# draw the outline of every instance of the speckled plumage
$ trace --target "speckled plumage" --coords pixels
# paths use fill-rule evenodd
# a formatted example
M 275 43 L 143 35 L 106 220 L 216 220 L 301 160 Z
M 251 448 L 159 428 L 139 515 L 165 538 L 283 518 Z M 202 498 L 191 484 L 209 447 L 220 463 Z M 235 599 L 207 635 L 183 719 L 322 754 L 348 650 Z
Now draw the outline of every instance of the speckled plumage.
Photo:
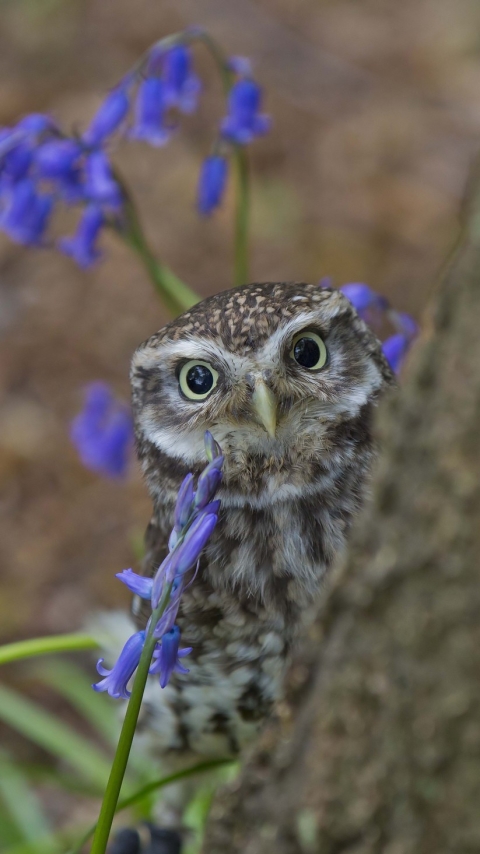
M 177 489 L 187 471 L 199 472 L 204 465 L 203 434 L 209 428 L 225 454 L 225 476 L 219 495 L 222 501 L 219 524 L 201 562 L 199 573 L 184 595 L 178 620 L 184 645 L 192 646 L 188 675 L 175 675 L 166 689 L 149 688 L 142 724 L 160 753 L 235 754 L 250 739 L 281 694 L 286 661 L 305 614 L 317 601 L 323 580 L 337 553 L 343 548 L 349 527 L 361 504 L 374 453 L 371 428 L 374 406 L 393 378 L 378 341 L 341 292 L 302 283 L 267 283 L 231 290 L 206 299 L 147 340 L 134 354 L 131 376 L 138 452 L 155 509 L 147 532 L 144 571 L 151 575 L 165 555 Z M 178 391 L 177 366 L 184 359 L 203 359 L 213 364 L 219 375 L 218 387 L 202 402 L 185 400 Z M 312 374 L 289 358 L 293 335 L 305 329 L 315 330 L 325 342 L 329 356 L 324 369 Z M 252 411 L 252 393 L 259 376 L 278 400 L 276 436 L 271 439 Z

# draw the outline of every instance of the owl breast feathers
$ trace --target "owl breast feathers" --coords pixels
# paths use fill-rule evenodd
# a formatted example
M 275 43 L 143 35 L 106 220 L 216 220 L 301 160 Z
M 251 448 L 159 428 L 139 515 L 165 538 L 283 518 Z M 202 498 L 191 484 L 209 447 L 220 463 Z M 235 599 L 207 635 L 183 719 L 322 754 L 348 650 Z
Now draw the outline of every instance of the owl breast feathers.
M 134 354 L 131 377 L 138 452 L 155 509 L 147 533 L 144 571 L 151 575 L 165 555 L 177 490 L 187 471 L 199 473 L 205 464 L 203 436 L 208 428 L 223 450 L 225 466 L 219 523 L 194 580 L 184 595 L 178 620 L 184 645 L 192 646 L 189 675 L 177 675 L 161 695 L 150 701 L 149 716 L 159 750 L 191 750 L 208 755 L 236 751 L 247 741 L 281 694 L 285 663 L 306 609 L 315 604 L 324 578 L 337 553 L 342 549 L 352 521 L 359 509 L 374 454 L 371 426 L 374 407 L 393 378 L 378 340 L 341 292 L 302 283 L 266 283 L 235 289 L 208 298 L 149 338 Z

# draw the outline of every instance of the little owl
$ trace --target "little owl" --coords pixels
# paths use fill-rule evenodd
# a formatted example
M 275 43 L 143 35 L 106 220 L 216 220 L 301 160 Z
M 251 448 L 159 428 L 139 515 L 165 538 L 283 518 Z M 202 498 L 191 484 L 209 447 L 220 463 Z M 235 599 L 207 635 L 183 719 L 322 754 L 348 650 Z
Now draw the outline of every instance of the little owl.
M 208 757 L 235 755 L 251 739 L 282 694 L 282 685 L 292 644 L 307 614 L 317 602 L 324 580 L 337 554 L 343 549 L 351 525 L 362 504 L 366 483 L 375 453 L 372 432 L 373 409 L 394 378 L 377 339 L 341 292 L 302 283 L 267 283 L 238 288 L 207 298 L 148 339 L 134 354 L 131 375 L 138 452 L 153 502 L 153 515 L 146 534 L 145 573 L 152 576 L 166 554 L 178 489 L 187 472 L 199 473 L 205 465 L 204 432 L 210 430 L 225 457 L 219 523 L 203 554 L 196 578 L 184 593 L 178 619 L 183 645 L 194 648 L 187 662 L 189 675 L 175 674 L 162 692 L 156 679 L 147 689 L 140 728 L 150 745 L 165 761 L 192 762 L 192 754 Z M 144 620 L 140 608 L 134 603 L 137 621 Z

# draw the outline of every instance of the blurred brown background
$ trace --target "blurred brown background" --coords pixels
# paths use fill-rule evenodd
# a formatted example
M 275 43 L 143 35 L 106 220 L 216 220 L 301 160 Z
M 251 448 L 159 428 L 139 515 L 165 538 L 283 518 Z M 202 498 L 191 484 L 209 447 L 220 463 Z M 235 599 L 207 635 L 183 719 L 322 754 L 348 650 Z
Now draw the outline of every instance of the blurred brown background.
M 397 307 L 421 317 L 438 269 L 455 236 L 459 205 L 470 163 L 480 146 L 480 4 L 474 0 L 329 0 L 9 0 L 0 0 L 0 126 L 29 111 L 51 111 L 66 127 L 85 126 L 102 97 L 153 40 L 190 23 L 207 25 L 230 52 L 251 56 L 275 125 L 270 137 L 255 142 L 251 152 L 254 176 L 252 280 L 333 278 L 336 284 L 363 280 L 391 298 Z M 2 395 L 0 413 L 1 536 L 0 629 L 3 639 L 78 629 L 89 610 L 129 601 L 113 574 L 134 563 L 134 548 L 148 520 L 149 502 L 134 463 L 126 484 L 107 481 L 83 470 L 68 440 L 68 424 L 79 407 L 82 384 L 100 377 L 112 383 L 118 393 L 127 398 L 129 360 L 134 347 L 168 319 L 137 261 L 112 239 L 105 240 L 105 261 L 89 274 L 53 252 L 21 249 L 0 235 L 0 354 Z M 121 147 L 117 158 L 135 194 L 151 241 L 160 256 L 199 293 L 206 295 L 231 285 L 231 197 L 220 213 L 207 222 L 199 220 L 193 207 L 198 170 L 222 107 L 220 89 L 208 57 L 198 48 L 198 66 L 208 88 L 198 114 L 185 122 L 181 135 L 162 151 L 132 144 Z

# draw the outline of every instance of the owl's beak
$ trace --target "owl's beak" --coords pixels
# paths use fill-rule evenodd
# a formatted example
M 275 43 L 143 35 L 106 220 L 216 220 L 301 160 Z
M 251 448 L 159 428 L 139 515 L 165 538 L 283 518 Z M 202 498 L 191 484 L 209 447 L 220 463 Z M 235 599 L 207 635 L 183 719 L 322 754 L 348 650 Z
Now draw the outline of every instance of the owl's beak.
M 258 378 L 256 381 L 252 399 L 254 410 L 260 421 L 271 438 L 275 438 L 277 401 L 275 396 L 262 379 Z

